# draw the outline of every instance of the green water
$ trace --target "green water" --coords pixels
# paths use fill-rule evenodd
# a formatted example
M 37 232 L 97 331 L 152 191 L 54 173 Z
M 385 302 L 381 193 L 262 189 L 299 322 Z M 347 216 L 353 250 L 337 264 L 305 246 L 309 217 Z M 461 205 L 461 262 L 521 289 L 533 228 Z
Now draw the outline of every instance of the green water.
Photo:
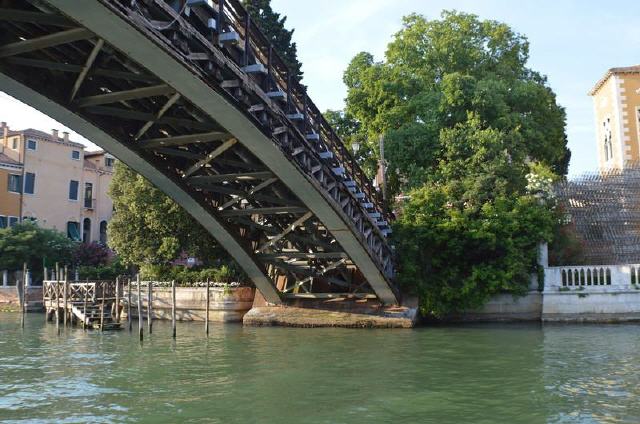
M 140 343 L 129 331 L 103 333 L 69 329 L 58 337 L 53 324 L 44 324 L 42 314 L 28 315 L 22 331 L 18 314 L 0 313 L 0 422 L 107 422 L 323 423 L 640 423 L 640 325 L 483 325 L 393 330 L 247 328 L 237 325 L 214 326 L 208 339 L 201 324 L 180 323 L 176 342 L 170 338 L 170 323 L 155 322 L 153 334 Z

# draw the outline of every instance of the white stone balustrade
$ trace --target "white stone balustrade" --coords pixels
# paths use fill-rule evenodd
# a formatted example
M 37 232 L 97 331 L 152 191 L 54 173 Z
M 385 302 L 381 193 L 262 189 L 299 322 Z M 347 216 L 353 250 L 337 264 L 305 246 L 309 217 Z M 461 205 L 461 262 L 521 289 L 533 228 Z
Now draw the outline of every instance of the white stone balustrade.
M 545 268 L 545 292 L 551 292 L 576 290 L 591 292 L 612 292 L 619 291 L 640 290 L 640 264 L 624 264 L 622 265 L 599 265 L 577 266 L 549 267 Z

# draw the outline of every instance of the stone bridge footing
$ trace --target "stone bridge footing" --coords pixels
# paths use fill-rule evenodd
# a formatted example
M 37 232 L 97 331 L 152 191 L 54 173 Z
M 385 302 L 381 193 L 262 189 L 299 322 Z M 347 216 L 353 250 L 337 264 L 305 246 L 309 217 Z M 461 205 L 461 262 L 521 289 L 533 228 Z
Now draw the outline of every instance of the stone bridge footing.
M 418 318 L 418 304 L 417 299 L 406 299 L 402 306 L 385 306 L 375 299 L 308 299 L 291 301 L 283 305 L 270 305 L 266 303 L 260 294 L 257 292 L 252 309 L 244 315 L 243 324 L 247 326 L 281 326 L 310 328 L 315 327 L 375 328 L 412 328 L 416 325 Z

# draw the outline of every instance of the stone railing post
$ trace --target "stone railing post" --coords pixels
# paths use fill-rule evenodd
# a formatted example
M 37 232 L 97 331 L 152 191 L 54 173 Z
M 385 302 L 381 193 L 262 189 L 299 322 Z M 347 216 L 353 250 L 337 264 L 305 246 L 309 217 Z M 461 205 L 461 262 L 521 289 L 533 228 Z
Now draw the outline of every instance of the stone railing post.
M 3 287 L 9 286 L 8 285 L 9 275 L 9 271 L 7 270 L 3 270 L 2 273 L 2 283 Z
M 30 287 L 32 284 L 31 273 L 28 269 L 25 275 L 25 285 L 26 287 Z
M 548 268 L 549 266 L 548 255 L 548 245 L 546 242 L 542 242 L 538 244 L 538 246 L 537 263 L 544 268 Z

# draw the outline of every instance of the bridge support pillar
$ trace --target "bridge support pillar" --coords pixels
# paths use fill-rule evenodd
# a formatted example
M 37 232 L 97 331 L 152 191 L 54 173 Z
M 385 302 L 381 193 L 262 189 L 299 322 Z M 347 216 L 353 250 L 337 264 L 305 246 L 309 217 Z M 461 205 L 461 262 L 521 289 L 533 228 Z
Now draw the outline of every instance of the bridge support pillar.
M 394 328 L 411 328 L 415 326 L 418 319 L 418 304 L 417 299 L 410 299 L 404 302 L 404 306 L 384 306 L 376 299 L 337 298 L 333 299 L 310 299 L 290 300 L 284 305 L 273 306 L 266 303 L 259 293 L 256 293 L 253 308 L 243 317 L 243 324 L 249 326 L 274 326 L 307 327 Z

